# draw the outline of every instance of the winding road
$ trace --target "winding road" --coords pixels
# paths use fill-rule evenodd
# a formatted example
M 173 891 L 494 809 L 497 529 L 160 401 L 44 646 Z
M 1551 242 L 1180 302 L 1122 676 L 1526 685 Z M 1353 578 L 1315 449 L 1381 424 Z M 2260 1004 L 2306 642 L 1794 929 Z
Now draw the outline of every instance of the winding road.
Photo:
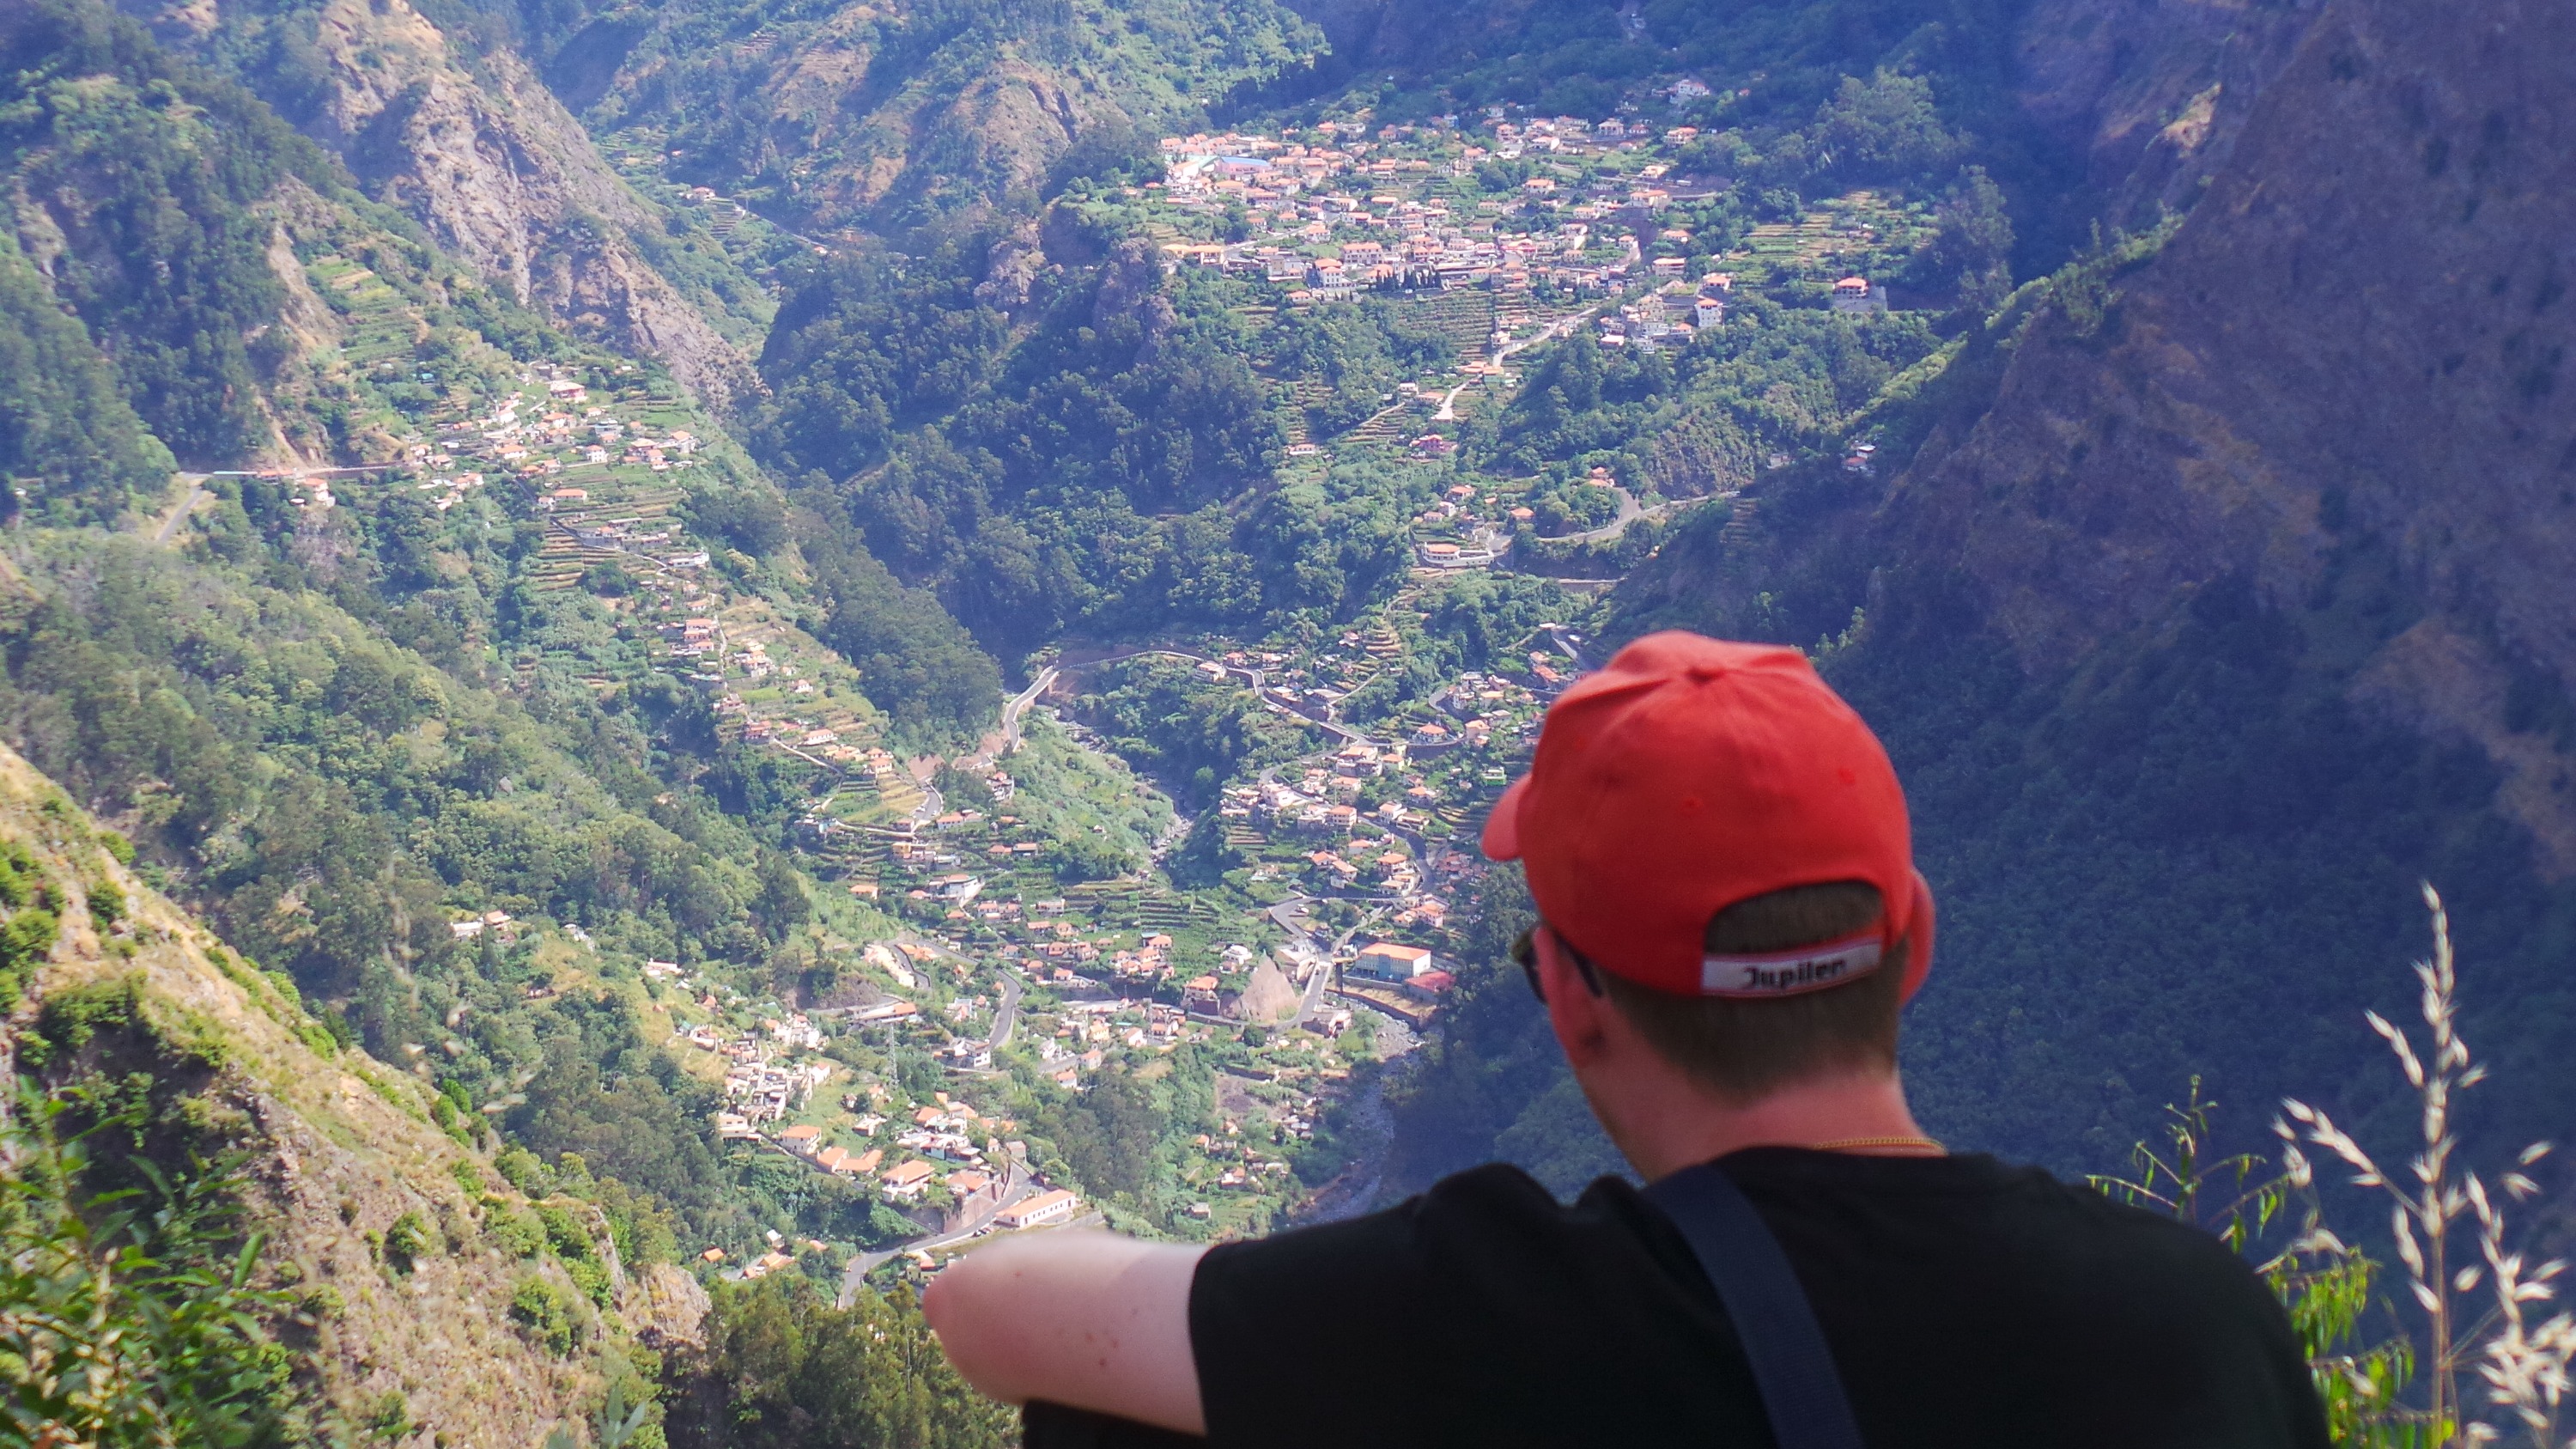
M 1539 542 L 1552 544 L 1563 543 L 1579 544 L 1612 541 L 1624 535 L 1629 526 L 1641 519 L 1660 517 L 1690 500 L 1674 499 L 1647 506 L 1640 506 L 1628 489 L 1618 485 L 1610 485 L 1618 501 L 1617 515 L 1611 523 L 1592 529 L 1566 535 L 1538 537 Z
M 853 1303 L 869 1272 L 896 1257 L 917 1252 L 924 1252 L 970 1239 L 986 1229 L 1003 1209 L 1029 1196 L 1035 1186 L 1026 1169 L 1014 1159 L 1003 1158 L 1004 1188 L 999 1197 L 985 1204 L 953 1230 L 904 1240 L 889 1248 L 856 1253 L 847 1262 L 837 1303 L 844 1308 Z
M 1146 656 L 1166 657 L 1218 668 L 1228 674 L 1245 677 L 1259 702 L 1269 709 L 1330 732 L 1348 742 L 1387 748 L 1391 742 L 1374 738 L 1330 718 L 1328 709 L 1320 716 L 1282 691 L 1274 691 L 1267 683 L 1263 670 L 1229 664 L 1186 651 L 1162 646 L 1143 646 L 1114 652 L 1082 662 L 1083 666 L 1118 662 Z
M 996 972 L 1001 982 L 1001 1000 L 996 1010 L 995 1022 L 987 1041 L 988 1050 L 997 1052 L 1007 1046 L 1013 1034 L 1022 994 L 1022 985 L 1018 978 L 1007 971 Z
M 1505 343 L 1496 348 L 1491 362 L 1498 371 L 1506 360 L 1514 354 L 1563 336 L 1598 312 L 1603 304 L 1596 304 L 1550 324 L 1526 341 Z M 1469 377 L 1449 389 L 1433 416 L 1434 421 L 1456 421 L 1455 402 L 1464 390 L 1478 381 L 1477 377 Z
M 174 474 L 174 481 L 185 483 L 187 487 L 181 502 L 163 518 L 154 535 L 155 545 L 167 545 L 181 523 L 193 514 L 198 504 L 205 495 L 205 484 L 213 477 L 254 477 L 263 475 L 247 470 L 219 470 L 205 473 L 181 472 Z M 402 468 L 402 463 L 280 470 L 275 476 L 291 478 L 370 473 Z
M 1047 666 L 1041 670 L 1028 688 L 1005 702 L 1002 712 L 1001 724 L 1004 743 L 1001 754 L 1007 755 L 1016 752 L 1022 742 L 1022 721 L 1027 711 L 1055 680 L 1059 672 L 1055 666 Z
M 179 524 L 192 514 L 202 494 L 209 474 L 183 472 L 175 476 L 188 486 L 181 502 L 160 524 L 155 534 L 154 541 L 156 545 L 166 545 Z

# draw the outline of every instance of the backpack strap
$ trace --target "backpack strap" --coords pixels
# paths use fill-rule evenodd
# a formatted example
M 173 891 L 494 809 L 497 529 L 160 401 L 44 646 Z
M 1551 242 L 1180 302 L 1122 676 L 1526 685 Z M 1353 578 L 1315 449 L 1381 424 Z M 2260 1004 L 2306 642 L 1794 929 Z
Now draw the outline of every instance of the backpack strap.
M 1828 1346 L 1808 1298 L 1773 1233 L 1735 1183 L 1714 1164 L 1702 1164 L 1672 1174 L 1646 1187 L 1642 1195 L 1668 1217 L 1689 1243 L 1741 1339 L 1779 1449 L 1863 1449 L 1857 1423 Z

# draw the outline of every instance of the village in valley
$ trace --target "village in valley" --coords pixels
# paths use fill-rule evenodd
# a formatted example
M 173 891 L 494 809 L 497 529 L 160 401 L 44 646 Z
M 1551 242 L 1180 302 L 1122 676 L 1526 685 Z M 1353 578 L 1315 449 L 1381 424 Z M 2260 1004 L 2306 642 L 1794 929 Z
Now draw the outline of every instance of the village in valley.
M 1480 867 L 1455 841 L 1525 747 L 1547 692 L 1572 675 L 1576 660 L 1544 632 L 1513 674 L 1468 672 L 1378 737 L 1334 721 L 1334 705 L 1401 654 L 1401 636 L 1384 618 L 1316 643 L 1204 641 L 1088 662 L 1053 661 L 976 751 L 951 759 L 898 756 L 852 670 L 800 626 L 794 607 L 686 527 L 686 471 L 712 464 L 684 409 L 639 379 L 531 367 L 476 417 L 442 425 L 397 468 L 295 480 L 295 504 L 316 513 L 408 492 L 438 513 L 533 525 L 539 536 L 523 576 L 537 592 L 578 600 L 606 625 L 557 660 L 603 691 L 648 670 L 676 677 L 705 700 L 726 741 L 776 763 L 806 794 L 794 831 L 832 891 L 808 932 L 833 984 L 798 998 L 744 992 L 725 963 L 625 958 L 582 927 L 474 911 L 453 923 L 456 938 L 526 950 L 542 997 L 586 981 L 632 980 L 680 1065 L 721 1094 L 716 1137 L 884 1205 L 872 1240 L 776 1243 L 748 1262 L 710 1244 L 700 1254 L 710 1272 L 750 1277 L 823 1261 L 858 1277 L 935 1265 L 938 1251 L 989 1233 L 1103 1218 L 1053 1163 L 1035 1161 L 1006 1103 L 1030 1086 L 1079 1091 L 1106 1070 L 1148 1074 L 1184 1044 L 1217 1052 L 1218 1129 L 1195 1137 L 1167 1230 L 1255 1233 L 1292 1215 L 1341 1165 L 1315 1139 L 1352 1079 L 1430 1030 L 1452 979 L 1441 954 L 1459 894 Z M 1083 721 L 1081 687 L 1100 674 L 1155 666 L 1183 672 L 1200 688 L 1246 693 L 1305 737 L 1305 751 L 1226 788 L 1207 812 L 1238 862 L 1220 889 L 1179 891 L 1150 867 L 1195 825 Z M 1082 837 L 1112 845 L 1134 867 L 1102 878 L 1070 858 Z M 1444 500 L 1425 526 L 1449 528 L 1473 494 Z M 1458 567 L 1446 558 L 1415 570 L 1432 587 Z
M 1924 211 L 1858 191 L 1741 235 L 1708 232 L 1699 209 L 1723 187 L 1694 128 L 1489 108 L 1481 116 L 1381 127 L 1362 114 L 1298 129 L 1165 138 L 1160 179 L 1125 188 L 1170 267 L 1207 269 L 1259 289 L 1261 317 L 1377 302 L 1453 344 L 1448 363 L 1396 384 L 1355 423 L 1292 429 L 1282 481 L 1319 480 L 1349 463 L 1394 470 L 1424 503 L 1409 521 L 1405 576 L 1391 596 L 1338 627 L 1053 648 L 1028 661 L 994 731 L 955 757 L 907 753 L 792 587 L 691 514 L 692 500 L 748 477 L 749 462 L 665 380 L 619 362 L 486 364 L 479 392 L 455 385 L 393 464 L 294 477 L 288 501 L 311 514 L 405 495 L 452 525 L 518 534 L 518 585 L 566 604 L 562 624 L 520 670 L 551 664 L 604 695 L 652 678 L 678 681 L 731 750 L 790 800 L 788 836 L 824 890 L 791 950 L 806 968 L 754 990 L 737 963 L 666 960 L 563 924 L 469 911 L 452 928 L 526 951 L 542 991 L 624 981 L 679 1064 L 720 1100 L 714 1135 L 753 1169 L 857 1205 L 845 1240 L 772 1238 L 764 1256 L 697 1248 L 707 1272 L 753 1278 L 790 1267 L 856 1284 L 872 1273 L 935 1271 L 944 1251 L 991 1233 L 1086 1221 L 1208 1239 L 1259 1232 L 1337 1201 L 1337 1176 L 1372 1149 L 1354 1089 L 1439 1026 L 1460 920 L 1484 867 L 1472 840 L 1484 808 L 1528 758 L 1544 706 L 1585 667 L 1587 601 L 1682 507 L 1751 508 L 1730 487 L 1668 497 L 1598 461 L 1559 476 L 1505 476 L 1461 465 L 1460 437 L 1509 398 L 1519 355 L 1578 332 L 1634 354 L 1687 346 L 1752 290 L 1854 313 L 1886 310 L 1885 273 L 1924 234 Z M 1054 1095 L 1169 1074 L 1184 1048 L 1212 1075 L 1209 1121 L 1164 1183 L 1117 1206 L 1089 1199 L 1067 1161 L 1033 1146 L 1025 1119 Z M 1255 710 L 1268 733 L 1185 808 L 1118 714 L 1121 697 L 1151 690 L 1191 711 Z M 1480 577 L 1517 591 L 1512 631 L 1465 668 L 1431 644 L 1432 620 Z M 1199 862 L 1184 888 L 1174 852 Z
M 1324 1128 L 1354 1079 L 1431 1031 L 1453 978 L 1443 954 L 1459 904 L 1481 869 L 1470 826 L 1527 752 L 1544 702 L 1580 669 L 1577 636 L 1552 621 L 1515 649 L 1510 668 L 1461 671 L 1436 692 L 1362 728 L 1337 719 L 1339 704 L 1404 659 L 1425 594 L 1505 558 L 1504 535 L 1534 520 L 1520 489 L 1483 479 L 1446 484 L 1417 520 L 1413 581 L 1382 609 L 1322 639 L 1203 640 L 1035 661 L 1038 679 L 976 750 L 952 759 L 899 755 L 854 670 L 808 632 L 792 602 L 685 518 L 691 470 L 740 467 L 675 393 L 620 366 L 531 366 L 499 381 L 475 415 L 439 423 L 396 467 L 297 480 L 297 506 L 318 511 L 407 491 L 435 511 L 538 532 L 521 577 L 539 593 L 581 599 L 604 625 L 556 659 L 602 692 L 649 671 L 677 678 L 705 701 L 725 742 L 768 759 L 803 795 L 794 834 L 831 890 L 809 942 L 834 984 L 800 999 L 742 992 L 721 963 L 627 962 L 582 929 L 474 912 L 454 929 L 532 946 L 551 989 L 633 975 L 677 1060 L 722 1095 L 717 1138 L 883 1204 L 870 1240 L 776 1243 L 750 1262 L 706 1246 L 709 1271 L 753 1278 L 794 1264 L 848 1274 L 934 1268 L 942 1250 L 993 1232 L 1104 1218 L 1053 1163 L 1036 1161 L 1005 1103 L 1029 1086 L 1080 1091 L 1106 1070 L 1150 1074 L 1184 1044 L 1216 1052 L 1217 1130 L 1194 1137 L 1169 1218 L 1143 1227 L 1220 1236 L 1265 1231 L 1328 1187 L 1350 1149 Z M 1300 751 L 1228 783 L 1205 811 L 1232 862 L 1221 887 L 1179 891 L 1153 867 L 1201 820 L 1184 816 L 1084 718 L 1085 690 L 1150 667 L 1186 674 L 1194 689 L 1248 696 L 1300 737 Z M 1446 471 L 1448 449 L 1375 434 L 1340 446 L 1379 447 L 1396 465 Z M 1601 253 L 1600 282 L 1540 273 L 1571 295 L 1615 286 L 1635 247 Z M 1222 197 L 1233 176 L 1184 161 L 1173 172 Z M 1408 383 L 1399 396 L 1429 423 L 1443 398 Z M 1292 447 L 1291 467 L 1327 467 L 1323 448 Z M 1102 876 L 1090 859 L 1104 846 L 1128 868 Z M 1291 305 L 1328 303 L 1332 288 L 1306 286 Z M 1603 497 L 1626 496 L 1606 474 L 1587 480 Z
M 1166 179 L 1134 189 L 1155 208 L 1166 250 L 1178 264 L 1217 268 L 1279 284 L 1292 307 L 1346 301 L 1365 293 L 1408 295 L 1478 289 L 1496 294 L 1492 346 L 1502 348 L 1580 310 L 1608 346 L 1680 346 L 1698 329 L 1721 326 L 1735 287 L 1823 287 L 1836 310 L 1886 310 L 1886 276 L 1927 231 L 1925 211 L 1857 191 L 1817 206 L 1799 221 L 1759 224 L 1738 240 L 1696 226 L 1698 210 L 1731 184 L 1692 149 L 1701 128 L 1609 118 L 1545 117 L 1495 105 L 1476 121 L 1450 115 L 1426 126 L 1324 120 L 1305 132 L 1196 134 L 1162 140 Z M 1498 372 L 1490 360 L 1471 377 Z

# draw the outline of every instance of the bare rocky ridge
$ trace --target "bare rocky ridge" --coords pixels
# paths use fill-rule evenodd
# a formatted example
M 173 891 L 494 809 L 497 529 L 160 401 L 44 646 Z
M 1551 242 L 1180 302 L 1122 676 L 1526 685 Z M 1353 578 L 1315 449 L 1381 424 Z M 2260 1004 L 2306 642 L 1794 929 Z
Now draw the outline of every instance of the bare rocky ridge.
M 407 211 L 448 251 L 536 307 L 612 347 L 661 358 L 681 382 L 719 411 L 757 391 L 759 384 L 745 357 L 673 283 L 650 265 L 633 238 L 662 230 L 659 218 L 611 170 L 578 124 L 514 52 L 501 48 L 471 57 L 405 0 L 332 0 L 318 13 L 313 49 L 327 81 L 309 114 L 297 116 L 306 132 L 336 152 L 370 193 Z M 131 6 L 166 44 L 195 46 L 211 37 L 225 18 L 217 5 Z
M 2576 429 L 2556 394 L 2576 319 L 2563 295 L 2576 268 L 2576 78 L 2559 59 L 2576 39 L 2576 17 L 2560 6 L 2512 0 L 2479 10 L 2475 23 L 2406 6 L 2338 0 L 2306 31 L 2291 62 L 2257 102 L 2203 198 L 2159 255 L 2122 279 L 2098 322 L 2053 306 L 2020 346 L 1985 417 L 1953 447 L 1936 440 L 1899 488 L 1890 514 L 1906 552 L 1963 569 L 1995 626 L 2033 666 L 2059 664 L 2220 579 L 2250 578 L 2268 600 L 2291 606 L 2342 586 L 2356 551 L 2385 546 L 2426 616 L 2349 667 L 2353 696 L 2406 724 L 2480 745 L 2506 778 L 2497 805 L 2529 830 L 2552 877 L 2576 876 L 2576 793 L 2565 748 L 2536 729 L 2527 700 L 2576 682 Z

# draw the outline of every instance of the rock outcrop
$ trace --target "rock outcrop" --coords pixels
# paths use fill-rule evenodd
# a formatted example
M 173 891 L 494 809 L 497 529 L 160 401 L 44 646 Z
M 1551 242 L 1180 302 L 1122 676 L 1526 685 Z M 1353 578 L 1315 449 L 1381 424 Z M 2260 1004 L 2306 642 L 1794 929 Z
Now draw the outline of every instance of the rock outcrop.
M 2158 208 L 2188 209 L 2211 174 L 2227 159 L 2258 97 L 2285 66 L 2319 11 L 2315 0 L 2157 0 L 2137 5 L 2105 6 L 2093 0 L 2039 0 L 2022 19 L 2016 35 L 2017 93 L 2024 114 L 2060 146 L 2085 159 L 2088 182 L 2107 199 L 2101 211 L 2108 224 L 2138 231 L 2154 224 Z
M 648 261 L 647 248 L 663 231 L 662 220 L 608 165 L 586 133 L 515 52 L 500 46 L 471 51 L 404 0 L 330 0 L 312 15 L 310 44 L 299 45 L 293 97 L 278 93 L 288 82 L 273 70 L 245 71 L 243 79 L 309 135 L 338 154 L 368 193 L 413 215 L 440 246 L 538 309 L 613 347 L 661 358 L 681 382 L 719 411 L 756 392 L 759 384 L 746 359 L 692 300 Z M 163 42 L 214 57 L 231 16 L 214 4 L 130 5 Z
M 1303 1000 L 1296 988 L 1274 962 L 1265 959 L 1255 967 L 1241 996 L 1235 1005 L 1234 1014 L 1245 1022 L 1265 1025 L 1293 1021 Z

